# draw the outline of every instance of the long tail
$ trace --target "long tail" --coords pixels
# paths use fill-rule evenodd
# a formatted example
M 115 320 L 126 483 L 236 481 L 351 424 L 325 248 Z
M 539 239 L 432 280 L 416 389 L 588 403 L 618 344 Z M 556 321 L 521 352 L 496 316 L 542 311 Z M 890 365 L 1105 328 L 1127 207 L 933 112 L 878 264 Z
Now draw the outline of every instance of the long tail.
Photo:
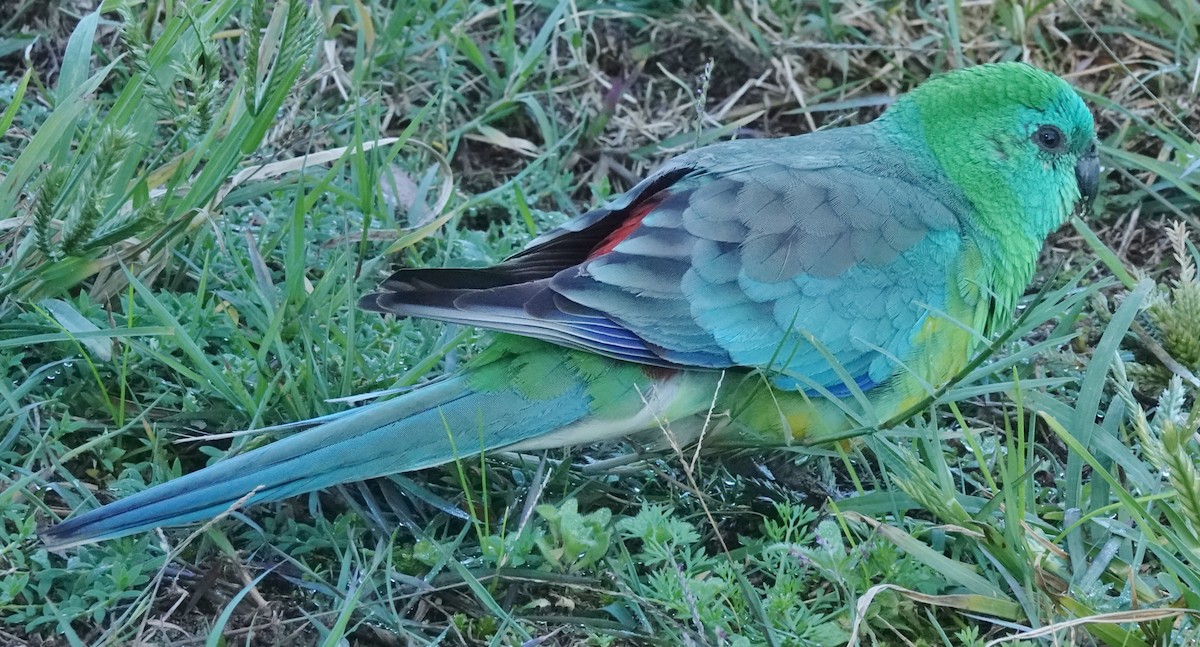
M 48 547 L 63 548 L 113 538 L 162 526 L 171 526 L 213 518 L 253 491 L 248 503 L 272 501 L 344 483 L 429 467 L 504 447 L 534 448 L 577 444 L 651 428 L 661 416 L 670 419 L 693 414 L 705 405 L 703 385 L 711 380 L 707 375 L 646 373 L 643 368 L 534 342 L 511 343 L 465 374 L 429 385 L 391 400 L 370 405 L 358 411 L 83 514 L 40 533 Z

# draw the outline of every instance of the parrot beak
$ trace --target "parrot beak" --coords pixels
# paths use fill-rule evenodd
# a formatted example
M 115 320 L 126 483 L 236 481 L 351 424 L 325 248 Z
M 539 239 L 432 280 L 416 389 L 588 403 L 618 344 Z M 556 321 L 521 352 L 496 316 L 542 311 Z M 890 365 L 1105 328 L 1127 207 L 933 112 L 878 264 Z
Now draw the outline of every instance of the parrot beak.
M 1087 208 L 1090 208 L 1097 194 L 1100 170 L 1096 141 L 1093 140 L 1078 161 L 1075 170 L 1075 174 L 1079 190 Z

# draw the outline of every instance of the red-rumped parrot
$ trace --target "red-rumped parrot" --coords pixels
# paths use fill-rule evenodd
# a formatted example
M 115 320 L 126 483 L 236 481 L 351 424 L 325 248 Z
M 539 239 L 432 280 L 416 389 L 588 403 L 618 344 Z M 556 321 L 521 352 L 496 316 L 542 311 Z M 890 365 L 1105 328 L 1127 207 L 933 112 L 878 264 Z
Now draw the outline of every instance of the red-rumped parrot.
M 787 138 L 720 142 L 677 156 L 632 189 L 534 240 L 525 250 L 488 269 L 400 269 L 360 303 L 369 310 L 477 326 L 499 332 L 493 344 L 456 374 L 78 516 L 41 533 L 49 545 L 63 547 L 216 516 L 254 490 L 249 502 L 275 500 L 343 483 L 434 466 L 483 451 L 554 448 L 641 433 L 674 435 L 677 444 L 703 437 L 705 445 L 780 445 L 832 436 L 850 426 L 843 401 L 865 397 L 881 420 L 907 409 L 963 369 L 983 337 L 1008 323 L 1048 235 L 1097 191 L 1099 169 L 1093 119 L 1078 94 L 1062 79 L 1024 64 L 1004 63 L 961 69 L 934 77 L 896 101 L 874 122 Z

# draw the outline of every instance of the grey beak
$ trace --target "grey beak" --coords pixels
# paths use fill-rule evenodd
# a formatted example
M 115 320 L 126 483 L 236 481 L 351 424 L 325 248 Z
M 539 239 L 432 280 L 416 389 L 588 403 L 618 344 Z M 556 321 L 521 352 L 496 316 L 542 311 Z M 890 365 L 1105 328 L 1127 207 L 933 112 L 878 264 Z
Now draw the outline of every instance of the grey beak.
M 1100 170 L 1096 141 L 1093 140 L 1078 161 L 1074 171 L 1080 193 L 1089 209 L 1097 194 Z

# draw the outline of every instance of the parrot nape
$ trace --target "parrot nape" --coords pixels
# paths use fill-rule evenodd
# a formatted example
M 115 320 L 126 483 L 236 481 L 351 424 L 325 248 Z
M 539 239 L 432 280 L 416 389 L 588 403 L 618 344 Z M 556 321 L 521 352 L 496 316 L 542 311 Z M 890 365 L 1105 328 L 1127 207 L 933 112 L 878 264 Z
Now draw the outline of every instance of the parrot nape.
M 214 517 L 238 502 L 272 501 L 348 482 L 440 465 L 485 451 L 555 448 L 642 433 L 672 436 L 677 444 L 770 446 L 820 438 L 850 428 L 856 405 L 866 404 L 881 421 L 906 410 L 963 369 L 981 340 L 1008 322 L 1033 273 L 1043 241 L 1078 207 L 1095 197 L 1100 171 L 1092 116 L 1066 81 L 1022 63 L 1002 63 L 962 69 L 935 76 L 895 102 L 874 122 L 779 139 L 721 142 L 677 156 L 630 190 L 532 241 L 527 248 L 493 267 L 478 269 L 401 269 L 359 303 L 368 310 L 476 326 L 500 332 L 493 343 L 458 373 L 75 517 L 41 532 L 46 545 L 61 548 Z

